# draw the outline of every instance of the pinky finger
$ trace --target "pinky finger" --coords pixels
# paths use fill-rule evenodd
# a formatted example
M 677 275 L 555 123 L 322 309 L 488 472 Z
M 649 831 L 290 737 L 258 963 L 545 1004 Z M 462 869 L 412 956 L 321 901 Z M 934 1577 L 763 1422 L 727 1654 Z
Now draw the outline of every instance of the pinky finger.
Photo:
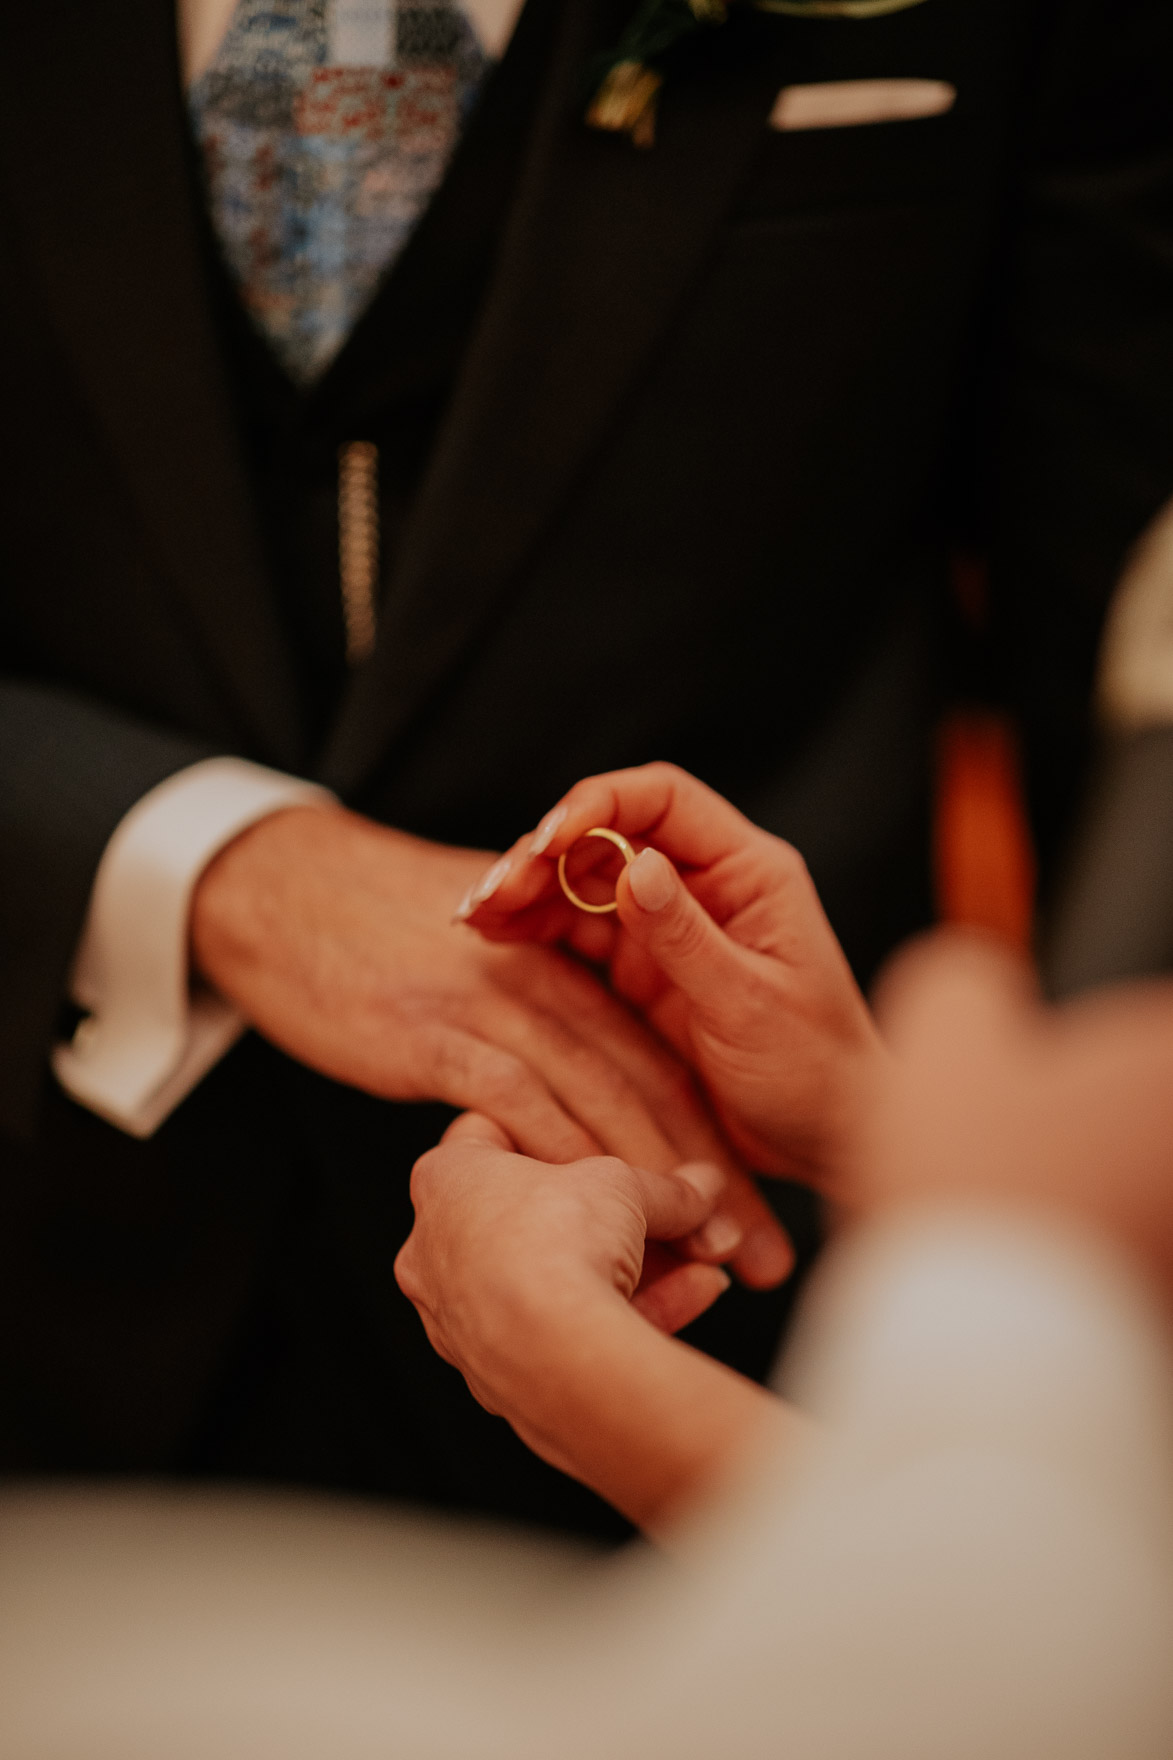
M 681 1262 L 661 1248 L 655 1257 L 649 1245 L 645 1260 L 645 1273 L 632 1299 L 632 1306 L 657 1329 L 669 1334 L 676 1333 L 703 1314 L 730 1286 L 729 1276 L 720 1267 L 693 1262 Z M 667 1267 L 662 1270 L 657 1267 L 662 1263 Z
M 715 1253 L 705 1238 L 703 1229 L 678 1244 L 679 1249 L 693 1253 L 700 1259 L 722 1258 L 748 1288 L 767 1289 L 777 1286 L 792 1272 L 795 1262 L 794 1249 L 784 1230 L 750 1176 L 738 1171 L 730 1174 L 720 1202 L 720 1219 L 734 1224 L 740 1232 L 740 1240 L 733 1252 L 719 1248 Z

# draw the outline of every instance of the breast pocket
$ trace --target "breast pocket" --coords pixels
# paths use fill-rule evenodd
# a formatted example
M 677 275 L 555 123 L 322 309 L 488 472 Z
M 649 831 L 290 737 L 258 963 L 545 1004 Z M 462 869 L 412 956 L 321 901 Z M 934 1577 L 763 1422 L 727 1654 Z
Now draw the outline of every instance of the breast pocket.
M 795 84 L 781 88 L 749 176 L 736 206 L 736 216 L 754 220 L 790 212 L 915 201 L 974 194 L 994 179 L 1000 159 L 998 117 L 966 105 L 950 81 L 909 78 Z
M 768 118 L 769 127 L 780 132 L 807 132 L 818 129 L 863 126 L 929 118 L 949 113 L 957 99 L 956 87 L 947 80 L 891 77 L 866 79 L 830 80 L 791 84 L 781 89 Z

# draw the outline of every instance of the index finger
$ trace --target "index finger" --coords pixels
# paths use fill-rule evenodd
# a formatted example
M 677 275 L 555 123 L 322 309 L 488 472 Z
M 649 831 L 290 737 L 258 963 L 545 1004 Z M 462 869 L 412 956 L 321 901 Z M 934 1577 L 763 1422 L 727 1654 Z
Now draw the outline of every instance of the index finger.
M 573 787 L 537 830 L 531 848 L 556 858 L 594 825 L 608 826 L 629 838 L 651 842 L 676 863 L 704 868 L 730 854 L 757 830 L 730 802 L 686 771 L 666 762 L 656 762 L 586 778 Z
M 503 860 L 501 876 L 493 890 L 470 914 L 471 919 L 485 928 L 524 911 L 539 917 L 573 920 L 573 908 L 562 899 L 556 876 L 556 861 L 593 827 L 613 828 L 638 846 L 651 842 L 681 869 L 705 869 L 733 854 L 761 836 L 757 828 L 719 794 L 675 765 L 659 762 L 582 779 L 547 815 L 534 834 L 519 839 Z M 554 924 L 542 921 L 547 933 Z

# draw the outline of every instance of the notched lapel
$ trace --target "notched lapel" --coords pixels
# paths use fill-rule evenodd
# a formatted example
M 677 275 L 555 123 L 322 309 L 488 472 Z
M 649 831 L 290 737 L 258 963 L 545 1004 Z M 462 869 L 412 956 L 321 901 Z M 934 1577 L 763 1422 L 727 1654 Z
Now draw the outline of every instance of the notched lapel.
M 778 62 L 760 46 L 771 39 L 762 21 L 749 17 L 703 40 L 707 52 L 668 85 L 654 149 L 640 152 L 627 139 L 590 130 L 584 123 L 583 70 L 600 43 L 588 0 L 570 0 L 490 292 L 390 587 L 378 648 L 370 665 L 356 677 L 322 767 L 326 778 L 345 791 L 357 790 L 385 756 L 388 744 L 476 639 L 605 438 L 607 428 L 705 258 L 716 228 L 766 131 L 766 119 L 779 86 Z
M 292 670 L 269 594 L 204 293 L 204 273 L 191 201 L 174 41 L 174 0 L 35 0 L 35 4 L 0 7 L 0 106 L 13 198 L 32 242 L 47 303 L 138 506 L 156 553 L 179 589 L 197 634 L 257 754 L 287 765 L 296 761 L 300 745 Z

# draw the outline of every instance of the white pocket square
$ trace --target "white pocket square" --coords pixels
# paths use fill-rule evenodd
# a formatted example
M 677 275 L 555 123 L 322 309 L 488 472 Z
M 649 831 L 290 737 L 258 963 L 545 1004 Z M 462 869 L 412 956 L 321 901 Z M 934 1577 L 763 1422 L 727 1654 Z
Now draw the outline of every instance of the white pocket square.
M 957 97 L 956 88 L 940 80 L 904 78 L 841 81 L 787 86 L 780 91 L 769 116 L 769 125 L 776 130 L 791 131 L 850 126 L 939 115 L 951 109 Z

